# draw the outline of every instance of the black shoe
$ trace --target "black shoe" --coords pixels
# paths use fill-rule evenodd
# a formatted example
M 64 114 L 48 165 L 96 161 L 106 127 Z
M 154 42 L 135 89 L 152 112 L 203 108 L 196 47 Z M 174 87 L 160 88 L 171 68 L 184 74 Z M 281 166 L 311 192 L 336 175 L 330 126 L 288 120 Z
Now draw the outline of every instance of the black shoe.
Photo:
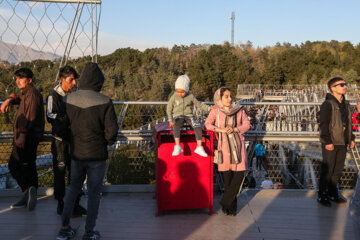
M 64 206 L 64 204 L 63 200 L 58 200 L 57 210 L 57 214 L 60 215 L 62 215 L 63 210 Z
M 236 211 L 230 211 L 229 209 L 228 214 L 228 216 L 236 216 Z
M 32 186 L 28 189 L 27 206 L 28 210 L 30 211 L 34 210 L 35 207 L 37 202 L 37 191 L 35 187 L 33 186 Z
M 328 207 L 332 206 L 331 205 L 329 198 L 326 196 L 319 196 L 317 200 L 321 205 Z
M 228 209 L 227 209 L 224 207 L 222 207 L 222 211 L 225 215 L 230 216 L 236 216 L 236 211 L 232 211 Z
M 226 209 L 223 205 L 221 209 L 223 213 L 223 214 L 228 215 L 229 213 L 228 209 Z
M 97 231 L 89 231 L 87 232 L 83 235 L 82 240 L 96 240 L 100 239 L 100 233 Z
M 72 238 L 74 238 L 76 234 L 77 230 L 72 228 L 69 225 L 69 228 L 65 229 L 60 229 L 59 232 L 57 236 L 57 240 L 66 240 Z
M 346 203 L 347 201 L 347 199 L 341 195 L 339 194 L 340 195 L 333 197 L 335 196 L 329 196 L 329 198 L 330 200 L 335 202 L 338 203 Z
M 83 207 L 80 205 L 76 205 L 75 207 L 74 205 L 73 216 L 73 217 L 84 216 L 88 215 L 87 214 L 87 210 Z
M 11 209 L 14 209 L 26 207 L 27 199 L 27 191 L 26 191 L 23 196 L 22 196 L 20 200 L 19 200 L 15 203 L 10 206 Z

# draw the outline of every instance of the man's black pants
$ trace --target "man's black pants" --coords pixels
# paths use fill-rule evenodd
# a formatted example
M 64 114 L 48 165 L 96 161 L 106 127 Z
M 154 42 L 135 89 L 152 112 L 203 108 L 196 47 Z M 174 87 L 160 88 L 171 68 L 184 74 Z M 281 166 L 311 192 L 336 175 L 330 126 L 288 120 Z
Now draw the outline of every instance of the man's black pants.
M 262 163 L 264 160 L 264 156 L 256 156 L 256 168 L 257 170 L 261 170 Z
M 69 181 L 70 183 L 70 176 L 71 176 L 70 172 L 71 168 L 70 143 L 66 141 L 62 141 L 57 139 L 53 139 L 51 147 L 53 156 L 53 160 L 54 182 L 54 195 L 55 199 L 60 200 L 64 199 L 65 192 L 66 182 L 65 184 L 66 175 L 67 169 L 69 173 L 68 175 Z
M 38 178 L 36 166 L 36 161 L 37 147 L 39 143 L 36 137 L 28 135 L 26 138 L 24 148 L 19 148 L 13 142 L 13 147 L 11 155 L 8 164 L 10 172 L 13 177 L 21 188 L 24 193 L 29 187 L 33 186 L 38 189 Z
M 323 161 L 321 165 L 320 171 L 319 188 L 319 195 L 327 195 L 335 197 L 339 196 L 338 195 L 337 184 L 340 179 L 344 166 L 346 155 L 347 150 L 346 146 L 335 146 L 333 151 L 326 150 L 324 144 L 322 144 L 322 151 Z

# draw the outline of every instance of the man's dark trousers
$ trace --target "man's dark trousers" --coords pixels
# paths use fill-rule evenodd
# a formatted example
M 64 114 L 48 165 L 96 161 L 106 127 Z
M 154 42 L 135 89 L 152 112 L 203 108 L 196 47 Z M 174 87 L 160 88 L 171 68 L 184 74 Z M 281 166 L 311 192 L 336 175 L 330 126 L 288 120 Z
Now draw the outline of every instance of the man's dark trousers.
M 334 150 L 330 151 L 325 149 L 325 145 L 322 143 L 322 151 L 323 161 L 321 165 L 320 173 L 319 188 L 319 194 L 323 195 L 326 194 L 333 197 L 337 197 L 338 195 L 337 184 L 340 179 L 344 166 L 347 150 L 347 146 L 334 146 Z
M 65 182 L 66 170 L 68 170 L 69 172 L 69 183 L 70 181 L 70 176 L 71 176 L 70 172 L 71 167 L 70 166 L 71 161 L 70 152 L 70 143 L 66 141 L 54 138 L 51 145 L 53 156 L 54 183 L 54 195 L 55 199 L 60 200 L 64 199 L 65 192 L 65 188 L 66 184 Z
M 36 166 L 36 161 L 37 147 L 39 143 L 36 137 L 27 134 L 26 138 L 24 148 L 19 148 L 13 142 L 13 147 L 11 155 L 8 164 L 10 172 L 13 177 L 21 188 L 24 193 L 29 187 L 33 186 L 38 189 L 38 178 Z

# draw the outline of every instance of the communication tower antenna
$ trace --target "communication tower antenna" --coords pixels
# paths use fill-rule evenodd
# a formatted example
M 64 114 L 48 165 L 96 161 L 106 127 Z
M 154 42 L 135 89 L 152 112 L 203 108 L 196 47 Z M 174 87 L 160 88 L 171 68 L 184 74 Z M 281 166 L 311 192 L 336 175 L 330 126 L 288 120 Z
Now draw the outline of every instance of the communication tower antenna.
M 235 16 L 235 12 L 232 12 L 230 17 L 232 25 L 231 32 L 231 45 L 234 46 L 234 26 Z

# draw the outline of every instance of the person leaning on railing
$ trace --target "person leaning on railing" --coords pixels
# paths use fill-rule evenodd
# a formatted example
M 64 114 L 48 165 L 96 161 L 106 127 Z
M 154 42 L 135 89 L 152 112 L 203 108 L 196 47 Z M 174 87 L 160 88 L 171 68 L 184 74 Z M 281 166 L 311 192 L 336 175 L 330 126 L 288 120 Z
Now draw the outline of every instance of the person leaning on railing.
M 14 123 L 14 139 L 12 152 L 8 163 L 11 175 L 17 182 L 24 194 L 20 199 L 20 200 L 10 206 L 11 209 L 27 207 L 29 211 L 33 210 L 35 208 L 37 199 L 38 178 L 36 166 L 37 147 L 44 131 L 44 119 L 43 98 L 41 94 L 33 85 L 33 74 L 31 70 L 27 68 L 21 68 L 15 72 L 16 83 L 21 92 L 19 95 L 11 94 L 9 98 L 5 100 L 1 107 L 1 112 L 4 113 L 8 112 L 9 106 L 11 104 L 19 105 L 16 117 Z

